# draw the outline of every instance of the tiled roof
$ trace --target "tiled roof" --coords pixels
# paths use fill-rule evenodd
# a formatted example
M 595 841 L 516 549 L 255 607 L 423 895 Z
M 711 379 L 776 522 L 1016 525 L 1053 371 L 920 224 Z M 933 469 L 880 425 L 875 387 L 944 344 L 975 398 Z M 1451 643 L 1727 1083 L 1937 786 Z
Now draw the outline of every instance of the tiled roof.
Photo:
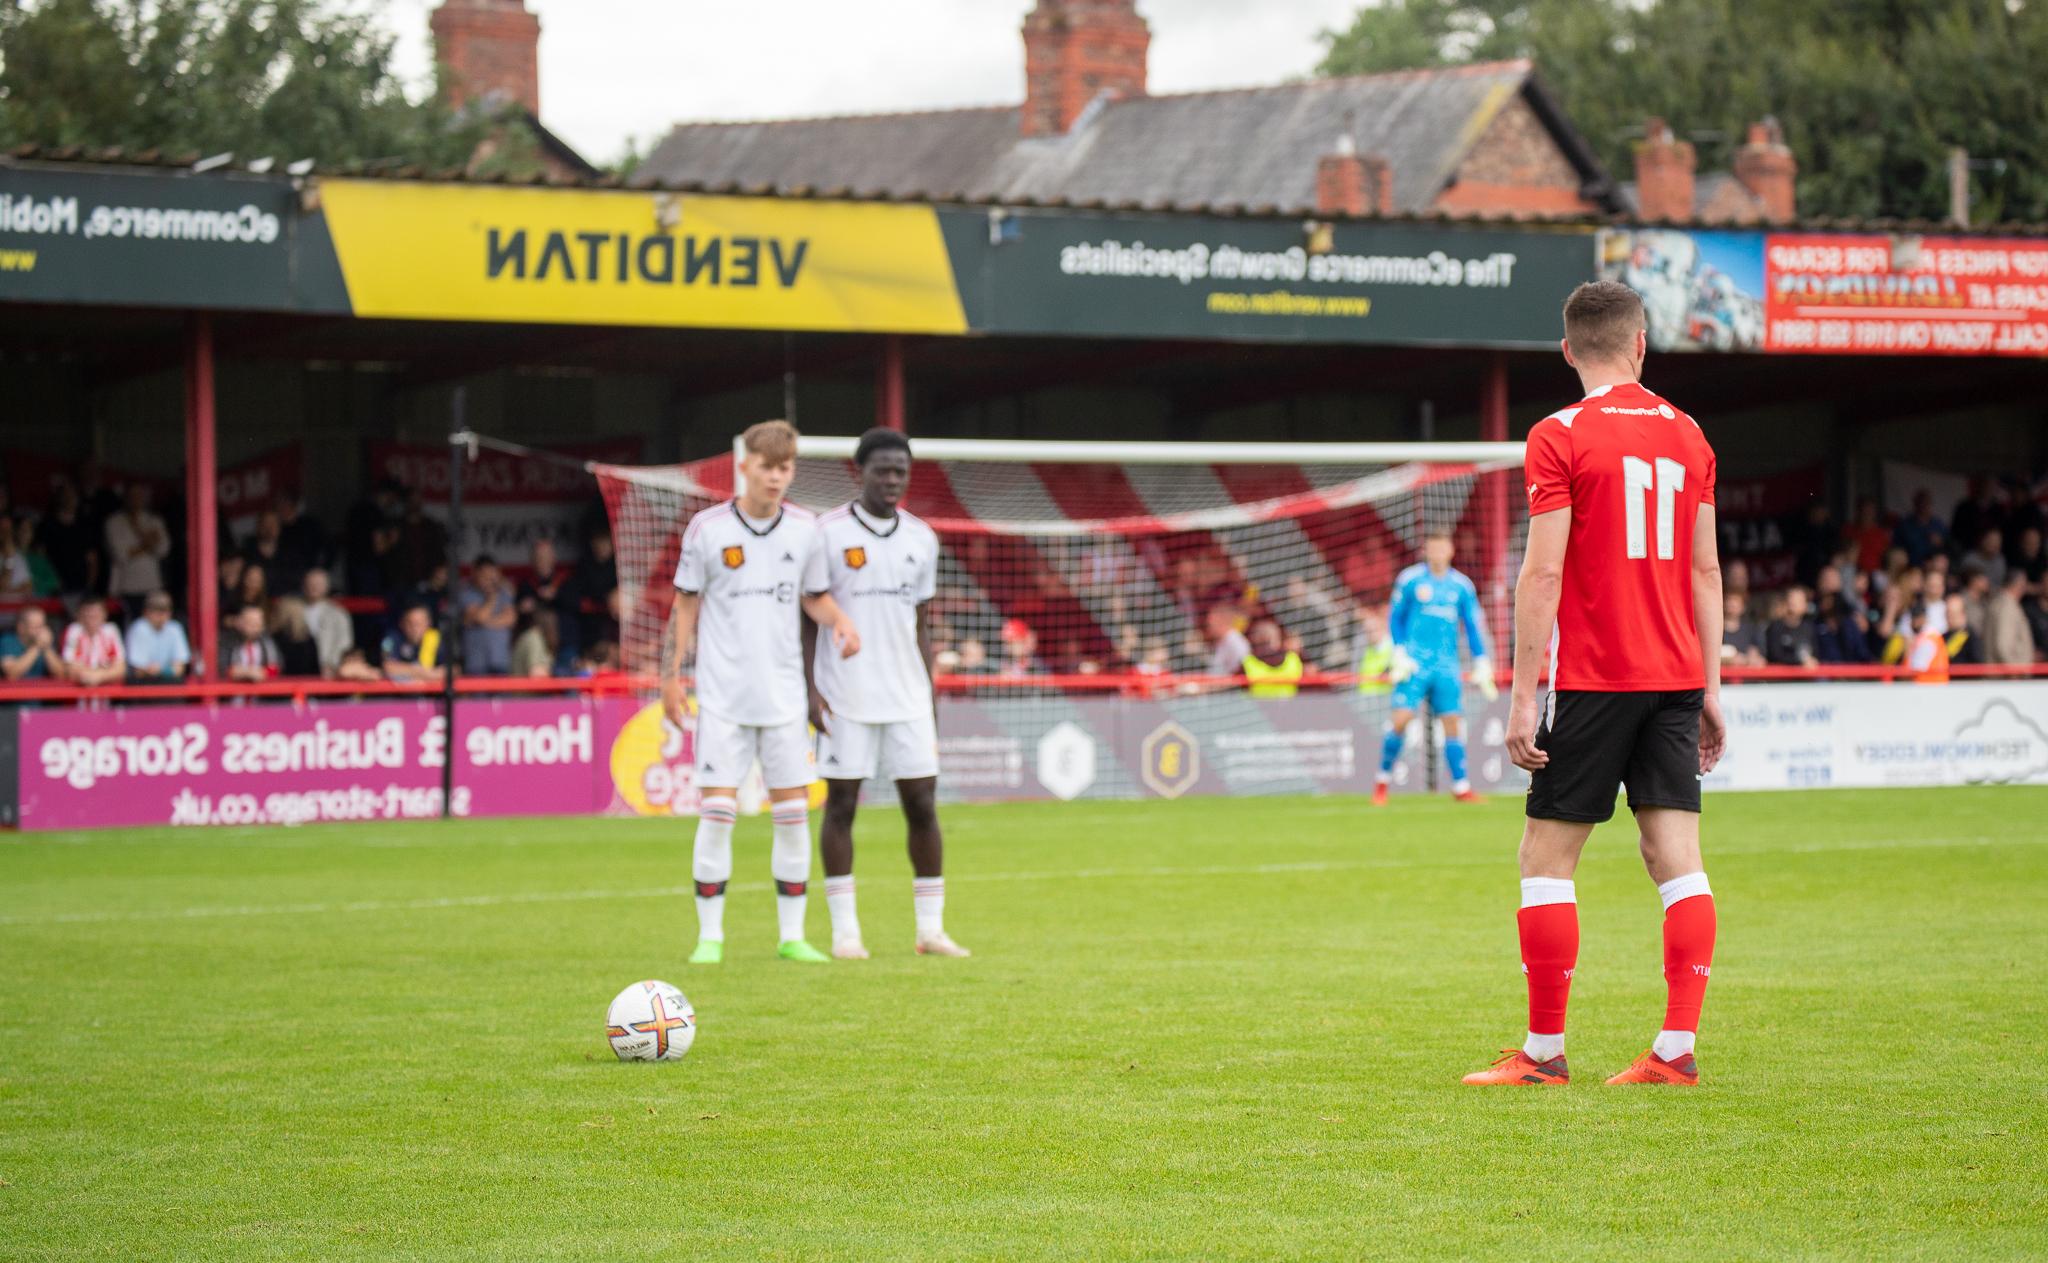
M 853 193 L 930 199 L 1125 204 L 1163 209 L 1236 207 L 1313 208 L 1316 163 L 1348 133 L 1359 153 L 1386 158 L 1393 174 L 1393 210 L 1398 214 L 1426 213 L 1495 113 L 1518 96 L 1528 97 L 1590 186 L 1606 194 L 1606 175 L 1539 86 L 1527 60 L 1310 81 L 1259 88 L 1099 100 L 1062 137 L 1024 138 L 1017 107 L 738 123 L 678 125 L 649 155 L 635 182 L 725 182 L 783 190 L 842 189 Z

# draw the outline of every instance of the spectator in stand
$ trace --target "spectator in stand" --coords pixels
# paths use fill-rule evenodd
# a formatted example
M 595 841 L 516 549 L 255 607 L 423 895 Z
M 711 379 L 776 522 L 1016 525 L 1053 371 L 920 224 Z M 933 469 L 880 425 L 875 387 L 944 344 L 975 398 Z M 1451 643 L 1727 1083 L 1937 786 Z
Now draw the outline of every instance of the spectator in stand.
M 1930 559 L 1930 564 L 1921 582 L 1920 591 L 1921 604 L 1925 607 L 1925 618 L 1929 631 L 1939 635 L 1946 635 L 1950 629 L 1947 620 L 1947 601 L 1948 589 L 1946 568 L 1932 563 L 1946 558 Z
M 1863 613 L 1852 605 L 1840 592 L 1822 595 L 1819 602 L 1819 612 L 1815 624 L 1815 656 L 1819 662 L 1830 664 L 1862 664 L 1871 660 L 1868 623 Z
M 1795 573 L 1799 583 L 1810 587 L 1816 584 L 1820 573 L 1829 563 L 1835 551 L 1840 532 L 1825 501 L 1816 499 L 1810 502 L 1803 521 L 1794 533 Z
M 570 608 L 577 612 L 576 645 L 593 644 L 606 635 L 605 618 L 600 612 L 606 609 L 610 594 L 618 588 L 617 567 L 612 536 L 607 532 L 600 531 L 588 537 L 583 558 L 577 563 L 569 592 Z
M 447 538 L 445 527 L 426 515 L 421 494 L 415 489 L 407 494 L 395 544 L 389 555 L 393 569 L 391 577 L 395 586 L 402 590 L 414 589 L 423 585 L 438 567 L 445 577 Z
M 1817 664 L 1814 625 L 1809 613 L 1808 594 L 1803 587 L 1795 585 L 1780 594 L 1774 617 L 1765 629 L 1765 661 L 1774 666 L 1811 667 Z
M 1866 572 L 1878 571 L 1883 567 L 1891 539 L 1891 531 L 1883 525 L 1877 500 L 1866 497 L 1858 502 L 1854 522 L 1843 531 L 1844 542 L 1852 548 L 1856 569 Z
M 1240 664 L 1239 673 L 1246 680 L 1248 694 L 1255 697 L 1294 697 L 1297 693 L 1305 669 L 1299 652 L 1288 645 L 1279 625 L 1271 618 L 1262 618 L 1253 624 L 1247 638 L 1252 650 Z
M 533 612 L 530 623 L 512 644 L 510 656 L 510 675 L 522 678 L 545 678 L 553 675 L 560 647 L 558 632 L 560 620 L 557 611 L 551 606 L 542 605 Z
M 224 602 L 223 609 L 229 612 L 230 617 L 243 606 L 252 604 L 261 607 L 267 607 L 271 594 L 267 573 L 263 566 L 252 561 L 245 561 L 240 570 L 238 582 L 228 601 Z
M 299 588 L 307 567 L 284 542 L 282 521 L 275 511 L 266 511 L 258 515 L 254 531 L 243 551 L 249 569 L 262 569 L 275 591 L 282 593 L 294 592 Z
M 1995 591 L 1994 586 L 1982 570 L 1972 566 L 1966 566 L 1961 593 L 1965 624 L 1974 636 L 1981 641 L 1985 631 L 1987 609 Z
M 15 525 L 17 544 L 27 561 L 31 572 L 33 593 L 38 598 L 58 597 L 64 591 L 62 581 L 46 550 L 40 543 L 40 527 L 37 519 L 24 517 L 18 520 Z
M 2036 499 L 2030 491 L 2022 487 L 2008 508 L 2004 526 L 2004 534 L 2007 541 L 2009 559 L 2017 565 L 2022 554 L 2021 541 L 2031 531 L 2038 545 L 2043 529 L 2048 527 L 2048 500 Z
M 169 592 L 159 590 L 144 598 L 141 616 L 130 624 L 126 639 L 127 679 L 132 684 L 178 684 L 186 678 L 190 666 L 191 650 L 185 629 L 172 615 L 173 603 Z
M 219 648 L 221 679 L 254 684 L 276 678 L 282 670 L 282 657 L 278 646 L 267 633 L 264 606 L 248 602 L 236 609 L 228 623 Z
M 1984 576 L 1993 588 L 2002 584 L 2008 564 L 2005 556 L 2003 534 L 1997 527 L 1986 529 L 1978 538 L 1974 547 L 1961 558 L 1961 567 L 1966 571 L 1974 570 Z
M 13 630 L 0 636 L 0 673 L 8 681 L 62 680 L 65 675 L 65 664 L 56 647 L 56 639 L 43 608 L 31 605 L 19 612 Z
M 288 490 L 277 495 L 274 510 L 280 522 L 280 541 L 293 573 L 301 575 L 314 568 L 326 568 L 330 561 L 327 535 L 322 525 L 305 510 L 302 498 L 296 490 Z
M 150 509 L 150 488 L 138 480 L 127 487 L 123 511 L 108 518 L 104 529 L 109 562 L 109 593 L 125 603 L 138 603 L 150 593 L 164 588 L 161 562 L 170 552 L 170 538 L 163 519 Z
M 992 670 L 981 640 L 970 637 L 961 641 L 958 646 L 955 673 L 963 675 L 987 675 Z
M 353 618 L 340 604 L 332 599 L 330 577 L 325 569 L 316 567 L 307 571 L 301 586 L 306 624 L 315 642 L 319 673 L 323 678 L 336 678 L 343 659 L 356 646 Z
M 443 675 L 439 665 L 440 633 L 432 624 L 428 609 L 424 605 L 414 604 L 404 608 L 395 627 L 384 639 L 382 646 L 383 671 L 387 679 L 397 682 L 420 682 L 439 681 Z
M 1998 665 L 2029 665 L 2035 660 L 2036 644 L 2023 607 L 2028 585 L 2024 572 L 2016 566 L 2007 572 L 2004 583 L 1986 605 L 1983 628 L 1984 661 Z
M 370 665 L 364 651 L 359 647 L 352 647 L 343 654 L 333 678 L 349 681 L 378 681 L 386 678 L 378 668 Z
M 277 597 L 271 607 L 268 619 L 268 630 L 279 651 L 281 674 L 288 677 L 305 678 L 320 678 L 322 674 L 318 644 L 310 628 L 307 617 L 307 607 L 303 599 L 294 595 L 285 595 Z
M 522 618 L 531 622 L 544 610 L 554 615 L 554 629 L 549 636 L 557 648 L 556 666 L 561 665 L 565 655 L 572 658 L 577 647 L 576 637 L 580 631 L 580 617 L 575 608 L 575 577 L 573 571 L 560 563 L 552 540 L 544 536 L 536 539 L 532 548 L 530 574 L 518 588 L 518 609 Z
M 1349 667 L 1359 677 L 1356 687 L 1358 693 L 1370 696 L 1387 696 L 1393 687 L 1390 676 L 1394 661 L 1396 645 L 1390 631 L 1389 606 L 1361 599 L 1357 611 L 1358 626 Z
M 441 626 L 446 609 L 448 596 L 448 566 L 443 562 L 430 568 L 426 578 L 402 595 L 401 608 L 408 605 L 421 605 L 428 609 L 430 620 L 437 628 Z
M 10 517 L 0 516 L 0 601 L 12 602 L 30 600 L 34 595 L 33 574 L 27 558 L 17 544 L 15 521 Z
M 2020 530 L 2008 557 L 2009 569 L 2021 572 L 2029 585 L 2040 586 L 2048 576 L 2048 549 L 2044 549 L 2043 531 L 2038 527 L 2029 526 Z
M 1724 592 L 1723 639 L 1721 657 L 1725 664 L 1737 666 L 1764 666 L 1763 639 L 1760 629 L 1747 618 L 1747 597 L 1745 592 L 1730 590 Z
M 1733 558 L 1726 562 L 1724 569 L 1724 594 L 1730 592 L 1742 594 L 1746 598 L 1750 591 L 1750 574 L 1746 561 L 1741 558 Z
M 1241 674 L 1241 664 L 1251 653 L 1251 644 L 1242 630 L 1244 616 L 1236 605 L 1227 602 L 1212 607 L 1206 616 L 1205 627 L 1211 648 L 1206 674 L 1215 677 L 1233 677 Z
M 1137 674 L 1148 676 L 1161 676 L 1169 673 L 1171 662 L 1171 652 L 1165 640 L 1155 637 L 1145 643 L 1135 667 Z
M 59 478 L 54 485 L 52 506 L 42 521 L 40 532 L 43 544 L 57 573 L 60 592 L 69 595 L 98 590 L 102 572 L 102 532 L 95 527 L 86 513 L 75 485 L 67 478 Z
M 122 497 L 105 481 L 103 466 L 95 459 L 89 459 L 79 467 L 78 492 L 82 503 L 84 519 L 93 527 L 93 539 L 103 541 L 105 524 L 122 509 Z M 114 559 L 109 557 L 107 561 L 111 564 Z
M 579 656 L 575 665 L 576 674 L 580 677 L 613 674 L 620 670 L 619 648 L 616 642 L 606 639 L 593 644 L 588 654 Z
M 1948 679 L 1949 658 L 1945 638 L 1928 625 L 1929 606 L 1922 604 L 1914 607 L 1910 614 L 1911 634 L 1903 660 L 1919 683 L 1945 683 Z
M 77 621 L 67 628 L 62 643 L 62 654 L 66 678 L 86 687 L 121 682 L 127 673 L 122 635 L 108 620 L 108 609 L 105 599 L 93 596 L 82 602 L 77 611 Z
M 1960 593 L 1952 593 L 1945 599 L 1947 631 L 1945 635 L 1949 661 L 1955 665 L 1978 665 L 1984 662 L 1982 642 L 1974 635 L 1968 621 L 1964 598 Z
M 1917 566 L 1924 565 L 1928 559 L 1948 548 L 1947 526 L 1934 515 L 1931 494 L 1924 489 L 1914 494 L 1911 514 L 1899 522 L 1894 531 L 1894 544 L 1905 551 L 1909 563 Z
M 2031 594 L 2022 599 L 2022 611 L 2026 618 L 2032 636 L 2037 658 L 2048 653 L 2048 587 L 2035 589 Z
M 999 675 L 1035 675 L 1044 673 L 1045 669 L 1037 657 L 1038 638 L 1034 630 L 1020 618 L 1007 619 L 1001 633 L 1004 650 L 1003 657 L 996 670 Z
M 513 631 L 518 619 L 514 593 L 492 557 L 479 556 L 473 565 L 471 580 L 462 587 L 457 600 L 462 620 L 463 670 L 470 675 L 503 675 L 509 673 Z
M 217 560 L 217 608 L 224 626 L 228 615 L 241 604 L 239 593 L 242 574 L 245 564 L 242 556 L 238 551 L 223 552 Z
M 402 488 L 394 481 L 384 480 L 376 484 L 368 495 L 351 506 L 347 517 L 346 576 L 350 590 L 358 594 L 384 596 L 398 587 L 392 557 L 400 538 L 404 504 Z
M 2002 528 L 2005 520 L 2005 507 L 1990 478 L 1978 476 L 1968 479 L 1966 497 L 1957 504 L 1951 516 L 1949 539 L 1963 545 L 1975 545 L 1987 530 Z M 1947 548 L 1946 540 L 1940 547 Z

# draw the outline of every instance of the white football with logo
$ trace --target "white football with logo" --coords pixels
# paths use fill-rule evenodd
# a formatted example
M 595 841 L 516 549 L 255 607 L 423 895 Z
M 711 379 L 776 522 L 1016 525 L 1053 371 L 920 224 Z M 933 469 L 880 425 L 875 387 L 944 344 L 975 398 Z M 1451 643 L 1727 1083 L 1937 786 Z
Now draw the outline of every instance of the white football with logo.
M 623 1061 L 672 1061 L 681 1059 L 691 1047 L 696 1029 L 694 1010 L 678 988 L 662 981 L 648 980 L 631 984 L 612 1001 L 607 1016 L 606 1035 L 616 1055 Z

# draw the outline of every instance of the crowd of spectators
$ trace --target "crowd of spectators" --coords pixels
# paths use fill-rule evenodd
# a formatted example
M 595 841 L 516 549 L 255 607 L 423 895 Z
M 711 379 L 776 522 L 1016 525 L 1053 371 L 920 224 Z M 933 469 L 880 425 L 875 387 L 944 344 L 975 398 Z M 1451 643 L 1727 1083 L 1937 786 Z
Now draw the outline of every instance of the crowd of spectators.
M 1950 664 L 2026 666 L 2048 660 L 2048 551 L 2044 551 L 2044 508 L 2022 488 L 2003 488 L 1991 479 L 1972 479 L 1967 494 L 1944 519 L 1925 490 L 1914 497 L 1910 511 L 1888 522 L 1874 500 L 1860 502 L 1853 520 L 1839 528 L 1823 505 L 1812 507 L 1793 538 L 1793 583 L 1769 592 L 1752 589 L 1750 568 L 1742 558 L 1724 561 L 1724 663 L 1811 669 L 1842 664 L 1903 665 L 1917 673 L 1940 676 Z
M 516 571 L 483 555 L 450 588 L 445 528 L 426 512 L 419 494 L 382 482 L 352 507 L 342 533 L 330 533 L 293 494 L 281 495 L 238 536 L 224 519 L 219 526 L 219 661 L 198 665 L 178 593 L 186 537 L 181 519 L 157 512 L 148 482 L 110 488 L 91 464 L 53 482 L 45 504 L 16 505 L 0 492 L 0 679 L 31 684 L 170 685 L 201 677 L 249 682 L 283 679 L 434 681 L 455 653 L 469 675 L 574 676 L 619 669 L 617 567 L 599 507 L 587 517 L 581 557 L 574 566 L 562 562 L 552 539 L 541 535 Z M 439 628 L 452 600 L 459 643 L 444 653 Z

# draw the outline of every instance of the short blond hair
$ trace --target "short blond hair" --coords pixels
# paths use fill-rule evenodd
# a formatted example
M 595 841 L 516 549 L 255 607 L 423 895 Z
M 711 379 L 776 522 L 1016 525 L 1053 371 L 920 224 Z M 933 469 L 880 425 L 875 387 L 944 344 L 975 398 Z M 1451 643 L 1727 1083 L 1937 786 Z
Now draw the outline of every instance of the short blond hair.
M 1574 355 L 1580 359 L 1609 360 L 1623 358 L 1631 351 L 1635 334 L 1647 327 L 1642 299 L 1630 288 L 1620 282 L 1603 280 L 1581 284 L 1568 296 L 1563 311 L 1565 337 Z
M 742 435 L 743 451 L 758 457 L 771 466 L 793 461 L 797 455 L 798 431 L 787 421 L 778 419 L 760 422 L 748 428 Z

